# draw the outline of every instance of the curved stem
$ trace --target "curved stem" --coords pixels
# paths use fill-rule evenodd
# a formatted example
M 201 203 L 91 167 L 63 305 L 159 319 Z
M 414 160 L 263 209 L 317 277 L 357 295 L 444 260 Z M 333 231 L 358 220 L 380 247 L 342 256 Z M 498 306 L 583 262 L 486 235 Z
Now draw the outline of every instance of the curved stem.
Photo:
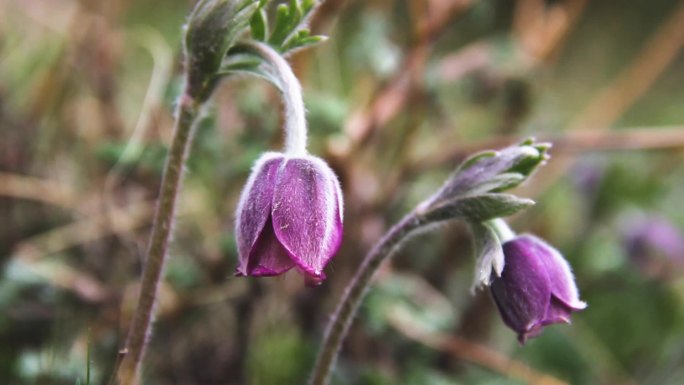
M 236 44 L 230 51 L 235 52 L 246 52 L 257 56 L 264 61 L 265 66 L 260 68 L 266 72 L 266 78 L 277 86 L 282 93 L 285 112 L 285 153 L 296 155 L 306 154 L 307 132 L 305 109 L 300 84 L 286 60 L 275 50 L 267 44 L 252 40 L 248 40 Z
M 338 354 L 343 340 L 346 336 L 352 320 L 369 287 L 371 280 L 383 261 L 390 257 L 402 242 L 415 230 L 424 224 L 419 216 L 411 212 L 389 230 L 367 255 L 355 275 L 352 281 L 345 291 L 343 297 L 330 321 L 324 340 L 319 351 L 315 366 L 308 385 L 326 385 L 329 381 L 330 373 Z
M 505 221 L 504 219 L 500 218 L 497 218 L 490 220 L 485 223 L 496 235 L 499 239 L 502 244 L 514 238 L 515 238 L 516 234 Z
M 145 350 L 151 331 L 151 327 L 158 288 L 171 235 L 171 230 L 178 196 L 182 186 L 182 171 L 190 149 L 195 126 L 198 120 L 199 104 L 184 92 L 178 105 L 172 144 L 165 163 L 156 212 L 153 223 L 148 251 L 144 266 L 137 307 L 131 323 L 125 346 L 122 350 L 123 358 L 117 372 L 118 382 L 122 385 L 132 385 L 137 382 L 139 369 L 144 356 Z

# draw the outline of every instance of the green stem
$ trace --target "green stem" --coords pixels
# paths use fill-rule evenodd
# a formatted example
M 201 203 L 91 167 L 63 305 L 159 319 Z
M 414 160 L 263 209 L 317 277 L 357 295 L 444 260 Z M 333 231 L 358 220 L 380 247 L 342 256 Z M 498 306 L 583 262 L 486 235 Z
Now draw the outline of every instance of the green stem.
M 360 304 L 369 288 L 372 278 L 383 262 L 393 254 L 401 243 L 419 227 L 424 224 L 419 216 L 411 212 L 389 230 L 367 255 L 355 275 L 352 281 L 345 291 L 343 297 L 330 321 L 327 332 L 318 354 L 317 360 L 308 385 L 324 385 L 328 384 L 331 370 L 334 364 L 343 341 Z
M 177 109 L 173 140 L 164 168 L 156 212 L 154 218 L 148 251 L 144 266 L 137 307 L 132 320 L 125 346 L 121 351 L 124 355 L 117 372 L 118 383 L 122 385 L 133 385 L 137 383 L 140 367 L 145 353 L 145 349 L 151 333 L 158 288 L 170 239 L 177 199 L 182 186 L 182 171 L 190 150 L 195 125 L 197 124 L 199 112 L 199 104 L 184 92 L 179 102 Z
M 514 238 L 515 238 L 516 234 L 505 221 L 504 219 L 500 218 L 496 218 L 483 223 L 488 227 L 493 230 L 496 235 L 501 243 L 504 243 Z
M 231 53 L 246 53 L 254 55 L 260 59 L 262 73 L 256 72 L 251 73 L 264 77 L 279 89 L 282 94 L 285 113 L 285 123 L 284 127 L 285 135 L 284 152 L 293 155 L 306 155 L 307 135 L 306 112 L 300 84 L 287 61 L 277 51 L 267 44 L 252 40 L 237 42 L 231 49 Z

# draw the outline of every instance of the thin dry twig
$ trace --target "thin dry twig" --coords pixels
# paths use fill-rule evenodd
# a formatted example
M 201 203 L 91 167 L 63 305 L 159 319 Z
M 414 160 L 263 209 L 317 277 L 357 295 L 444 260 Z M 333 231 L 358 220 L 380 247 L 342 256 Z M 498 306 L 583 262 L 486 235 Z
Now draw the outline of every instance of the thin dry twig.
M 0 172 L 0 196 L 4 196 L 21 199 L 33 200 L 46 203 L 53 205 L 63 207 L 72 210 L 77 210 L 79 201 L 74 191 L 64 185 L 55 182 L 37 178 L 10 173 Z
M 585 108 L 568 126 L 568 131 L 577 130 L 588 127 L 596 127 L 607 129 L 618 119 L 649 89 L 677 55 L 684 44 L 684 2 L 679 5 L 646 42 L 640 52 L 635 56 L 634 60 L 619 73 L 615 79 L 598 91 Z
M 339 149 L 330 148 L 330 152 L 341 158 L 353 157 L 361 147 L 365 145 L 376 129 L 385 125 L 405 107 L 415 89 L 420 85 L 424 66 L 429 54 L 432 43 L 446 26 L 472 4 L 472 0 L 461 0 L 452 2 L 434 1 L 430 2 L 431 8 L 428 13 L 428 17 L 417 28 L 417 37 L 415 45 L 410 48 L 403 61 L 399 66 L 400 70 L 383 86 L 379 88 L 371 103 L 352 114 L 345 123 L 343 129 L 350 141 L 350 145 L 344 147 L 345 153 L 340 153 Z
M 330 151 L 338 157 L 353 157 L 370 139 L 376 130 L 385 125 L 408 105 L 415 105 L 415 95 L 420 94 L 422 71 L 430 52 L 431 44 L 443 29 L 456 17 L 471 6 L 473 1 L 432 0 L 426 3 L 418 1 L 411 2 L 413 14 L 423 10 L 424 17 L 418 17 L 414 28 L 416 37 L 414 45 L 406 55 L 401 69 L 372 100 L 368 107 L 352 114 L 345 124 L 344 129 L 349 139 L 349 144 Z M 533 12 L 523 6 L 515 11 L 519 14 L 542 18 L 537 22 L 521 23 L 526 29 L 512 32 L 515 35 L 536 36 L 535 45 L 518 36 L 521 41 L 521 48 L 531 60 L 526 61 L 528 71 L 546 61 L 559 50 L 566 37 L 579 19 L 587 0 L 573 0 L 546 7 L 543 2 L 524 1 L 517 4 L 529 3 L 540 8 Z M 492 45 L 486 41 L 477 41 L 442 59 L 439 66 L 439 72 L 443 80 L 454 81 L 471 72 L 492 64 Z M 395 191 L 401 175 L 410 174 L 412 166 L 408 161 L 394 166 L 395 170 L 401 170 L 386 178 L 384 191 Z M 400 148 L 397 153 L 403 153 L 404 149 Z
M 677 150 L 684 149 L 684 126 L 667 126 L 663 127 L 646 127 L 624 128 L 608 131 L 601 129 L 586 129 L 555 134 L 544 134 L 537 136 L 538 140 L 552 143 L 554 155 L 574 155 L 594 152 L 617 151 Z M 467 144 L 462 144 L 421 159 L 414 161 L 408 170 L 408 174 L 415 175 L 427 170 L 455 164 L 466 156 L 481 151 L 509 146 L 521 141 L 521 135 L 502 135 Z
M 119 208 L 108 213 L 100 213 L 48 231 L 24 240 L 16 245 L 14 254 L 20 259 L 30 261 L 40 259 L 42 256 L 59 252 L 75 246 L 91 242 L 116 232 L 131 231 L 151 220 L 154 206 L 153 202 L 137 202 L 125 208 Z
M 568 35 L 568 33 L 577 22 L 585 7 L 587 0 L 568 0 L 549 5 L 543 0 L 519 0 L 515 9 L 513 24 L 513 34 L 525 53 L 533 59 L 534 64 L 547 61 L 559 50 Z
M 593 126 L 598 130 L 607 130 L 641 97 L 645 94 L 681 50 L 684 43 L 684 3 L 680 3 L 653 34 L 632 62 L 619 73 L 614 80 L 600 90 L 591 100 L 586 107 L 567 127 L 565 131 L 570 132 Z M 533 192 L 544 190 L 562 176 L 572 165 L 575 159 L 567 156 L 558 156 L 555 160 L 542 170 L 540 177 L 535 180 L 531 188 Z

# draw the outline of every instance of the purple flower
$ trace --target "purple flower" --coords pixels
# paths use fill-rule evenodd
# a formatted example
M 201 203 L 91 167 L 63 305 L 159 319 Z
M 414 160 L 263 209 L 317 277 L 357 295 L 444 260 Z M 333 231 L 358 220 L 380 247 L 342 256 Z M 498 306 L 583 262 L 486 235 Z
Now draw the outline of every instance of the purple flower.
M 308 285 L 318 285 L 325 277 L 323 269 L 339 248 L 342 236 L 343 206 L 342 195 L 338 180 L 333 172 L 323 160 L 310 155 L 294 156 L 271 152 L 263 155 L 256 163 L 242 193 L 236 214 L 236 235 L 239 257 L 238 276 L 272 276 L 279 275 L 295 267 L 303 274 Z
M 684 237 L 680 229 L 666 218 L 655 216 L 629 216 L 623 220 L 623 224 L 620 228 L 623 240 L 623 244 L 626 254 L 641 272 L 651 278 L 669 279 L 678 276 L 684 267 Z
M 518 333 L 518 339 L 523 344 L 528 338 L 537 336 L 545 326 L 556 323 L 570 323 L 570 317 L 573 312 L 584 309 L 587 305 L 580 300 L 577 288 L 569 265 L 559 252 L 542 240 L 532 235 L 521 235 L 503 244 L 505 265 L 500 278 L 496 276 L 491 285 L 491 292 L 505 324 Z

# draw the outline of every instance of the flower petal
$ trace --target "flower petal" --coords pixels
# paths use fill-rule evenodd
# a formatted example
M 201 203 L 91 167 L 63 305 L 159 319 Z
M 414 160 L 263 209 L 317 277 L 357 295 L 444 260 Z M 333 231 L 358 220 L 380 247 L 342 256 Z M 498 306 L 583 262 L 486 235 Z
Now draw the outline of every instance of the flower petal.
M 342 235 L 342 199 L 339 183 L 334 173 L 324 161 L 312 156 L 287 158 L 278 170 L 272 208 L 272 215 L 275 234 L 280 242 L 301 271 L 308 275 L 312 282 L 323 280 L 323 268 L 338 250 Z
M 551 286 L 551 292 L 555 298 L 562 302 L 568 307 L 573 310 L 580 310 L 586 308 L 587 304 L 579 299 L 579 293 L 569 264 L 558 251 L 543 240 L 532 235 L 527 234 L 519 237 L 519 239 L 527 239 L 531 247 L 536 249 L 536 253 L 544 264 L 549 277 L 549 281 Z
M 547 325 L 559 323 L 563 323 L 570 324 L 571 320 L 570 318 L 573 311 L 577 310 L 570 307 L 563 301 L 552 295 L 551 301 L 547 310 L 547 312 L 544 318 L 543 324 Z
M 249 255 L 246 275 L 255 276 L 274 276 L 284 273 L 296 265 L 289 256 L 287 252 L 280 243 L 275 235 L 270 216 Z
M 528 339 L 536 337 L 540 335 L 546 325 L 542 322 L 537 322 L 527 326 L 524 332 L 518 333 L 518 341 L 524 345 Z
M 516 237 L 513 241 L 506 242 L 503 246 L 505 258 L 505 265 L 501 277 L 496 277 L 491 284 L 492 294 L 505 323 L 519 334 L 519 338 L 523 341 L 528 337 L 534 336 L 545 317 L 551 296 L 549 279 L 544 265 L 536 253 L 531 253 L 530 243 Z
M 270 217 L 277 170 L 285 158 L 281 153 L 266 153 L 255 163 L 250 176 L 242 192 L 236 212 L 236 221 L 235 225 L 239 259 L 238 274 L 248 275 L 248 266 L 259 265 L 258 261 L 249 261 L 255 256 L 252 252 L 258 239 L 261 235 L 267 222 Z

